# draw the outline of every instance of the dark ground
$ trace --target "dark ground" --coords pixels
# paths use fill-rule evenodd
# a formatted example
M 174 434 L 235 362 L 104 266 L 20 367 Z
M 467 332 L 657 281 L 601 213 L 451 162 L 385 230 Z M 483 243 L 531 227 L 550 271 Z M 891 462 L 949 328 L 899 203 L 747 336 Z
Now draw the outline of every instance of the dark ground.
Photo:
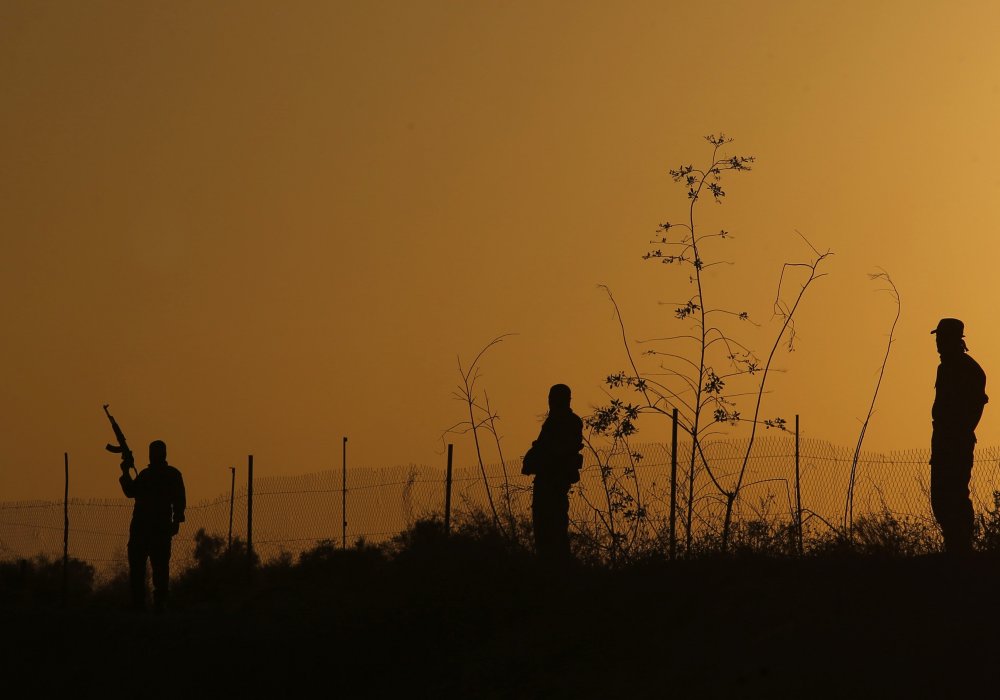
M 987 556 L 960 565 L 935 557 L 886 560 L 860 558 L 708 560 L 650 565 L 616 572 L 581 569 L 565 574 L 546 573 L 525 559 L 474 560 L 456 553 L 433 560 L 387 562 L 359 555 L 308 569 L 299 565 L 277 575 L 258 572 L 252 586 L 177 584 L 172 608 L 162 616 L 123 610 L 124 596 L 73 601 L 67 606 L 25 601 L 8 589 L 1 608 L 5 687 L 25 684 L 33 696 L 192 698 L 213 696 L 298 697 L 315 692 L 338 698 L 800 698 L 948 698 L 971 693 L 980 697 L 1000 697 L 1000 586 L 1000 560 Z

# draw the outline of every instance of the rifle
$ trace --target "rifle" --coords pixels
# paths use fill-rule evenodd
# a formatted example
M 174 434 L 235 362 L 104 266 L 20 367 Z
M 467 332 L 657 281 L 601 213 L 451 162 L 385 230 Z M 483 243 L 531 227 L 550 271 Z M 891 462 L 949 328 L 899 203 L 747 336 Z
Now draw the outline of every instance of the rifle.
M 131 469 L 135 470 L 134 458 L 132 453 L 128 446 L 124 434 L 114 418 L 108 410 L 108 404 L 104 404 L 103 409 L 111 423 L 118 445 L 107 443 L 105 449 L 110 452 L 122 455 L 122 461 L 121 466 L 123 474 L 126 473 Z

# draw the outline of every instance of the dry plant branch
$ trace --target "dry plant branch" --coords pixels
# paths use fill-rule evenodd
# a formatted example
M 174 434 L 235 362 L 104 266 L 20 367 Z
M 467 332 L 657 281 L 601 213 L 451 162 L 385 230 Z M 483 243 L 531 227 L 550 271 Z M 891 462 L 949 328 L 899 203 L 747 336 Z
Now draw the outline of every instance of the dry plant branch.
M 854 497 L 858 464 L 864 439 L 874 411 L 876 402 L 893 342 L 895 329 L 901 314 L 901 302 L 898 290 L 888 274 L 883 270 L 877 273 L 869 273 L 869 279 L 883 282 L 889 286 L 878 290 L 888 292 L 895 303 L 896 311 L 889 333 L 885 351 L 869 408 L 860 430 L 852 461 L 845 507 L 844 523 L 849 538 L 853 537 L 853 527 Z
M 463 367 L 461 357 L 458 358 L 458 367 L 461 378 L 461 383 L 453 394 L 454 398 L 463 402 L 468 412 L 468 419 L 459 422 L 444 431 L 442 438 L 448 433 L 465 434 L 472 433 L 478 465 L 486 493 L 491 514 L 495 525 L 501 533 L 506 534 L 506 530 L 498 514 L 486 471 L 479 431 L 483 429 L 492 434 L 502 461 L 499 436 L 496 429 L 497 414 L 492 411 L 488 397 L 484 392 L 484 403 L 479 402 L 476 385 L 480 377 L 480 361 L 489 350 L 514 333 L 506 333 L 494 338 L 479 351 L 467 369 Z M 506 466 L 504 465 L 505 488 L 504 490 L 508 513 L 510 511 L 510 489 L 506 477 Z

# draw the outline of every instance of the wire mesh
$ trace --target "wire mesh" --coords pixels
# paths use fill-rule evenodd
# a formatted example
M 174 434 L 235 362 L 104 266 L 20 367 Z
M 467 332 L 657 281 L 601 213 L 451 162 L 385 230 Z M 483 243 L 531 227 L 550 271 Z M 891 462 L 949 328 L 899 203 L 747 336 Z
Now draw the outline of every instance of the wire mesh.
M 359 541 L 382 544 L 421 518 L 443 514 L 445 499 L 445 467 L 408 466 L 348 470 L 345 495 L 340 471 L 323 471 L 295 476 L 257 476 L 253 490 L 253 549 L 264 562 L 286 554 L 294 557 L 325 542 L 352 547 Z M 765 436 L 754 441 L 733 513 L 734 521 L 794 522 L 799 508 L 814 527 L 837 528 L 866 514 L 885 512 L 930 521 L 928 448 L 888 453 L 864 452 L 857 459 L 852 509 L 846 500 L 855 450 L 810 438 L 800 441 L 798 474 L 801 505 L 796 501 L 794 437 L 786 435 Z M 649 538 L 661 541 L 669 517 L 671 446 L 649 442 L 631 447 L 630 452 L 643 455 L 636 461 L 626 452 L 587 461 L 571 493 L 571 527 L 578 532 L 601 533 L 611 538 L 624 523 L 640 522 Z M 718 528 L 727 502 L 722 492 L 734 487 L 747 453 L 747 441 L 722 440 L 704 444 L 691 473 L 691 444 L 678 445 L 677 470 L 678 537 L 685 537 L 689 515 L 693 535 Z M 93 566 L 100 581 L 125 571 L 131 500 L 122 498 L 97 500 L 69 499 L 69 555 Z M 0 502 L 0 560 L 62 557 L 64 529 L 62 500 Z M 453 470 L 452 514 L 493 508 L 516 519 L 530 519 L 531 482 L 511 463 L 485 465 L 485 478 L 478 466 Z M 227 541 L 232 511 L 232 537 L 247 541 L 247 488 L 243 485 L 230 494 L 188 505 L 187 519 L 173 545 L 172 574 L 194 564 L 194 533 L 200 530 Z M 977 447 L 970 490 L 977 512 L 992 507 L 1000 464 L 1000 447 Z

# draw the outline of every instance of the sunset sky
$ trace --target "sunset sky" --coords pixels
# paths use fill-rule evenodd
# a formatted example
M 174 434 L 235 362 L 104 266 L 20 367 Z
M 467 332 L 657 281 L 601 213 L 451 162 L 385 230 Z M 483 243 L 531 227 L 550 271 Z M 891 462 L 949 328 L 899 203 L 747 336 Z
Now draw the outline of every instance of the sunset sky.
M 853 446 L 872 395 L 896 306 L 867 275 L 884 268 L 899 287 L 903 311 L 865 447 L 886 450 L 927 447 L 937 354 L 930 331 L 942 315 L 964 319 L 968 346 L 989 376 L 980 445 L 1000 444 L 1000 323 L 996 319 L 1000 161 L 1000 6 L 990 2 L 439 2 L 51 2 L 0 0 L 0 318 L 6 333 L 0 352 L 0 500 L 62 498 L 63 452 L 71 454 L 72 496 L 119 496 L 116 459 L 102 448 L 113 437 L 100 405 L 108 403 L 144 465 L 149 440 L 164 439 L 194 501 L 228 491 L 230 465 L 242 470 L 251 452 L 259 475 L 296 474 L 340 467 L 343 435 L 350 466 L 444 465 L 441 433 L 466 415 L 452 395 L 465 363 L 496 335 L 513 333 L 483 357 L 481 382 L 498 412 L 507 456 L 521 454 L 537 434 L 549 384 L 568 383 L 581 416 L 606 399 L 602 379 L 627 365 L 617 323 L 601 283 L 613 290 L 633 340 L 684 332 L 665 303 L 688 298 L 685 274 L 641 259 L 658 223 L 683 219 L 688 201 L 667 170 L 711 155 L 704 135 L 722 131 L 735 139 L 725 152 L 757 156 L 753 172 L 727 177 L 725 204 L 704 203 L 705 224 L 733 232 L 708 282 L 718 305 L 739 306 L 763 325 L 747 342 L 765 356 L 776 329 L 770 310 L 782 263 L 811 256 L 796 230 L 832 256 L 800 309 L 796 351 L 780 355 L 763 413 L 802 421 L 803 435 Z M 669 425 L 649 421 L 639 438 L 669 440 Z M 452 435 L 459 464 L 474 460 L 469 438 Z

